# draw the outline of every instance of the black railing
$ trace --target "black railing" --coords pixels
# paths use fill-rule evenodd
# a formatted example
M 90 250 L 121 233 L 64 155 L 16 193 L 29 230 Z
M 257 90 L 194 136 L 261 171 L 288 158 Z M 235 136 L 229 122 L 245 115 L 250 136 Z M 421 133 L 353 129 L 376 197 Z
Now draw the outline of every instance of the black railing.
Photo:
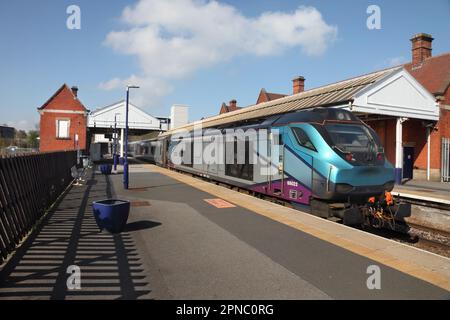
M 0 264 L 17 246 L 49 208 L 67 187 L 73 179 L 71 175 L 71 169 L 76 163 L 76 151 L 58 152 L 27 155 L 0 157 Z

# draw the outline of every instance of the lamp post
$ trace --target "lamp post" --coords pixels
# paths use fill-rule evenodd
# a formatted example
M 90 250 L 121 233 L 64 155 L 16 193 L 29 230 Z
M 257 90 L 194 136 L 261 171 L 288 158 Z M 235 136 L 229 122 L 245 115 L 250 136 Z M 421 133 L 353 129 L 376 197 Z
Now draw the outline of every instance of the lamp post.
M 114 123 L 115 121 L 114 127 L 113 138 L 114 142 L 113 149 L 113 154 L 114 170 L 117 171 L 117 155 L 116 157 L 117 149 L 117 115 L 120 113 L 115 113 L 115 118 Z
M 77 151 L 77 163 L 79 166 L 80 162 L 80 153 L 79 142 L 79 138 L 78 134 L 75 134 L 74 138 L 75 142 L 76 149 Z
M 139 88 L 139 86 L 133 86 L 129 85 L 127 86 L 126 97 L 126 102 L 125 123 L 125 143 L 124 150 L 125 154 L 124 159 L 124 174 L 123 179 L 124 189 L 128 189 L 129 184 L 128 159 L 127 155 L 128 151 L 128 119 L 129 99 L 129 90 L 133 88 Z

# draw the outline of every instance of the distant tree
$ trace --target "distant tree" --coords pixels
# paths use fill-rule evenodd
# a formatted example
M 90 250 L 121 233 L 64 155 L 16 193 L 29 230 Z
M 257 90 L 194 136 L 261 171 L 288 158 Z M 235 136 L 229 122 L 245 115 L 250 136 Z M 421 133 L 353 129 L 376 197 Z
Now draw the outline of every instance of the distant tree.
M 20 140 L 25 139 L 27 138 L 27 134 L 26 131 L 22 130 L 17 130 L 16 133 L 16 139 Z
M 27 143 L 30 148 L 36 148 L 39 146 L 38 143 L 39 132 L 35 130 L 31 130 L 28 132 L 27 139 Z

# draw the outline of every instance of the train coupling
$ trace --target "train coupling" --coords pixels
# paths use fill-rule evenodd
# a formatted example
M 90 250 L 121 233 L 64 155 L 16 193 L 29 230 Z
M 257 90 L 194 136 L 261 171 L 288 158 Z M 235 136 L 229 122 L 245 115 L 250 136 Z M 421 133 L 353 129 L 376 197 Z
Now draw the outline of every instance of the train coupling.
M 404 222 L 404 218 L 411 216 L 411 204 L 403 202 L 399 199 L 395 199 L 390 192 L 386 192 L 378 198 L 374 197 L 369 198 L 367 204 L 362 209 L 363 214 L 364 216 L 365 224 L 377 228 L 385 228 L 393 230 L 397 230 L 398 223 Z

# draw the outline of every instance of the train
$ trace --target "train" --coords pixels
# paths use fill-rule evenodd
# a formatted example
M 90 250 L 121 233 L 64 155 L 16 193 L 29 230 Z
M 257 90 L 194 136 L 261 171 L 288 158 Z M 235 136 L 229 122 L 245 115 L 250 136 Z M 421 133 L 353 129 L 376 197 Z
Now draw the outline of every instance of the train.
M 394 200 L 390 194 L 394 186 L 394 168 L 386 158 L 383 146 L 375 131 L 348 110 L 337 108 L 319 107 L 315 108 L 242 121 L 229 122 L 214 127 L 195 129 L 191 126 L 166 132 L 153 139 L 130 143 L 128 152 L 132 156 L 161 166 L 186 172 L 212 180 L 245 189 L 255 194 L 269 196 L 289 203 L 320 217 L 341 219 L 345 225 L 361 225 L 368 224 L 382 226 L 395 224 L 411 214 L 407 205 Z M 202 159 L 206 152 L 214 161 Z M 251 160 L 256 154 L 256 162 Z

